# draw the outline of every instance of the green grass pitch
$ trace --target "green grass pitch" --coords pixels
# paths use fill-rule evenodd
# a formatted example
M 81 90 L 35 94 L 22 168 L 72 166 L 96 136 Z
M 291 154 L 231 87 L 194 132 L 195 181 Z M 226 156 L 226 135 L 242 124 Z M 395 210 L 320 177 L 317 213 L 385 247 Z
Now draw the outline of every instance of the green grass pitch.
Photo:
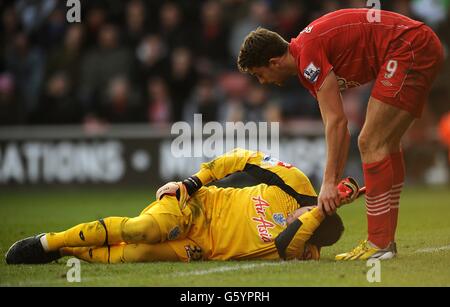
M 65 275 L 70 268 L 66 264 L 68 258 L 63 258 L 59 262 L 46 265 L 31 265 L 7 266 L 3 257 L 0 261 L 0 286 L 255 286 L 450 286 L 450 188 L 407 188 L 402 195 L 397 241 L 399 256 L 395 259 L 381 263 L 381 281 L 372 283 L 367 281 L 367 273 L 370 268 L 363 261 L 353 262 L 336 262 L 332 259 L 336 253 L 347 251 L 364 238 L 366 226 L 364 203 L 360 200 L 340 210 L 346 229 L 342 238 L 336 245 L 323 249 L 321 261 L 302 262 L 298 261 L 280 262 L 265 262 L 261 261 L 241 262 L 152 263 L 142 264 L 96 265 L 81 262 L 81 283 L 69 283 Z M 132 189 L 97 189 L 85 188 L 54 190 L 27 189 L 19 188 L 8 189 L 2 188 L 0 195 L 0 252 L 3 256 L 13 241 L 41 232 L 62 230 L 81 222 L 85 222 L 108 216 L 136 216 L 154 197 L 154 191 L 136 188 Z

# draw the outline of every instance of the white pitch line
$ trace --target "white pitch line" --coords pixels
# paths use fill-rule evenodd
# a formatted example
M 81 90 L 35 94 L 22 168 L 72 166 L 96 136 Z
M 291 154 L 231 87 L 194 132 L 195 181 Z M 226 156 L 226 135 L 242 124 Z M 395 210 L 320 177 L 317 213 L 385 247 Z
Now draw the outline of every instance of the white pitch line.
M 248 264 L 244 265 L 226 266 L 219 267 L 205 270 L 194 271 L 184 272 L 175 273 L 174 275 L 177 276 L 183 276 L 196 275 L 194 276 L 226 272 L 230 271 L 243 270 L 251 269 L 259 267 L 268 266 L 277 266 L 285 264 L 289 262 L 264 262 L 266 263 Z
M 446 250 L 450 250 L 450 245 L 446 245 L 448 246 L 436 247 L 426 248 L 420 249 L 415 251 L 415 253 L 430 253 L 442 251 Z

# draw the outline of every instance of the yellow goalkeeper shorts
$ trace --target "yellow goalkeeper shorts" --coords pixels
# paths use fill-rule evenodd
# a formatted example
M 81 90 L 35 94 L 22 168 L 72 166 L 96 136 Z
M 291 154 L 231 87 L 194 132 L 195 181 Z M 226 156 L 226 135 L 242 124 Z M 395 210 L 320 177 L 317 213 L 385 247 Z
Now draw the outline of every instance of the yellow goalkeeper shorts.
M 170 196 L 166 195 L 160 200 L 155 201 L 143 210 L 140 215 L 151 215 L 156 221 L 160 229 L 161 237 L 161 243 L 167 240 L 171 241 L 186 237 L 192 223 L 192 215 L 191 210 L 188 205 L 185 208 L 181 209 L 178 201 L 175 196 Z

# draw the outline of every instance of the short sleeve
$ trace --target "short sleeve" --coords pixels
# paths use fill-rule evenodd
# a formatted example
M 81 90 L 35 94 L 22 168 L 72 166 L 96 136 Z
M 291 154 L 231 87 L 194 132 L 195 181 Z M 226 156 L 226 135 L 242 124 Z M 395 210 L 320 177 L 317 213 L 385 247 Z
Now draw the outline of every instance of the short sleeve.
M 304 84 L 314 97 L 317 97 L 317 92 L 321 87 L 326 77 L 334 67 L 329 62 L 323 45 L 319 39 L 314 39 L 303 45 L 301 49 L 297 64 L 299 69 L 299 77 Z

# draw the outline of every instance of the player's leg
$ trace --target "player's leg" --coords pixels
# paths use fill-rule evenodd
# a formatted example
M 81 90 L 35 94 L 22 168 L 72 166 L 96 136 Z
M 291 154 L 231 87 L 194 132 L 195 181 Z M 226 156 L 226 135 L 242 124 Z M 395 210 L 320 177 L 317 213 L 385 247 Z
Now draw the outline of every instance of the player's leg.
M 365 123 L 359 137 L 359 147 L 363 164 L 363 170 L 366 188 L 366 209 L 368 225 L 368 240 L 351 252 L 338 255 L 336 259 L 363 259 L 374 256 L 389 258 L 394 256 L 392 240 L 392 229 L 393 223 L 391 219 L 391 198 L 394 181 L 398 177 L 394 175 L 394 162 L 390 153 L 399 148 L 400 140 L 411 124 L 415 119 L 410 113 L 371 97 L 369 101 Z
M 145 214 L 134 218 L 120 217 L 110 217 L 87 223 L 82 223 L 62 232 L 42 234 L 21 240 L 13 244 L 8 251 L 6 255 L 6 260 L 8 264 L 35 263 L 47 263 L 60 258 L 59 250 L 64 247 L 98 247 L 118 244 L 122 242 L 133 243 L 156 243 L 161 241 L 161 233 L 158 222 L 152 215 Z
M 405 37 L 403 43 L 409 42 L 409 46 L 413 54 L 413 64 L 406 70 L 399 64 L 399 69 L 407 73 L 402 78 L 401 86 L 398 90 L 398 101 L 392 101 L 390 102 L 407 111 L 415 117 L 420 117 L 423 108 L 427 100 L 433 82 L 441 68 L 443 61 L 443 49 L 438 37 L 437 37 L 430 27 L 424 26 L 414 32 L 411 32 L 411 37 Z M 397 224 L 400 198 L 405 176 L 405 167 L 399 139 L 391 142 L 390 154 L 393 171 L 393 185 L 391 193 L 391 205 L 390 209 L 391 221 L 391 241 L 395 243 L 395 235 Z M 382 96 L 384 91 L 378 82 L 378 90 L 374 90 Z
M 168 243 L 148 244 L 143 243 L 139 244 L 122 244 L 106 247 L 67 247 L 60 250 L 61 256 L 73 256 L 75 257 L 91 263 L 129 263 L 144 262 L 167 261 L 179 261 L 180 259 Z
M 402 175 L 399 165 L 400 154 L 395 154 L 400 151 L 400 140 L 415 118 L 408 112 L 382 102 L 372 97 L 369 102 L 367 113 L 366 123 L 360 135 L 359 144 L 366 186 L 366 203 L 368 227 L 368 240 L 379 248 L 386 248 L 393 240 L 393 227 L 394 223 L 391 208 L 393 198 L 399 196 L 398 184 L 403 182 L 404 172 Z
M 182 211 L 175 196 L 166 196 L 161 200 L 157 201 L 156 204 L 147 208 L 137 217 L 132 218 L 122 217 L 111 217 L 88 223 L 78 225 L 63 232 L 57 233 L 50 233 L 46 235 L 47 247 L 43 241 L 45 249 L 51 251 L 58 250 L 63 247 L 79 247 L 104 246 L 117 244 L 122 242 L 129 243 L 142 243 L 153 244 L 169 240 L 177 239 L 180 235 L 186 232 L 189 227 L 191 219 L 191 212 L 189 207 L 185 207 Z
M 395 235 L 397 227 L 398 216 L 400 200 L 400 197 L 404 183 L 405 177 L 405 167 L 403 155 L 400 144 L 393 144 L 391 148 L 391 152 L 390 154 L 393 172 L 393 184 L 391 192 L 390 213 L 391 226 L 390 231 L 391 231 L 390 240 L 392 242 L 394 242 L 394 248 L 396 253 L 395 239 Z
M 386 56 L 386 61 L 381 68 L 374 86 L 368 107 L 365 124 L 360 134 L 359 143 L 367 192 L 366 197 L 368 228 L 368 239 L 350 253 L 345 253 L 337 256 L 337 260 L 360 259 L 378 256 L 388 258 L 395 255 L 395 247 L 394 236 L 398 214 L 398 203 L 402 185 L 404 180 L 404 169 L 400 146 L 401 138 L 415 118 L 420 117 L 431 88 L 432 83 L 440 69 L 443 59 L 443 50 L 440 41 L 429 27 L 423 26 L 409 32 L 401 38 L 391 43 L 391 47 Z
M 58 250 L 63 247 L 104 246 L 117 244 L 122 242 L 129 243 L 141 243 L 154 244 L 168 240 L 172 240 L 176 239 L 187 230 L 191 219 L 191 212 L 189 206 L 181 210 L 179 203 L 175 196 L 166 196 L 161 200 L 157 201 L 154 205 L 147 208 L 138 216 L 133 218 L 121 217 L 111 217 L 99 220 L 91 223 L 81 224 L 60 233 L 50 233 L 46 235 L 48 247 L 49 251 Z
M 12 264 L 25 263 L 43 263 L 50 262 L 58 257 L 57 252 L 64 247 L 87 247 L 98 246 L 98 247 L 118 244 L 122 242 L 131 243 L 145 243 L 152 244 L 162 242 L 166 240 L 174 240 L 187 233 L 192 218 L 189 206 L 181 209 L 178 200 L 173 196 L 166 196 L 162 200 L 157 201 L 155 205 L 147 207 L 140 216 L 134 218 L 120 217 L 111 217 L 88 223 L 80 224 L 62 232 L 56 233 L 49 233 L 43 236 L 37 236 L 24 239 L 17 242 L 7 251 L 7 262 Z M 52 257 L 48 257 L 51 253 Z
M 133 218 L 123 217 L 110 217 L 87 223 L 82 223 L 62 232 L 52 233 L 47 233 L 45 237 L 41 241 L 44 247 L 48 251 L 53 251 L 58 250 L 63 247 L 79 247 L 104 246 L 117 244 L 122 242 L 131 243 L 156 243 L 161 240 L 161 236 L 159 226 L 155 218 L 151 215 L 142 215 Z

